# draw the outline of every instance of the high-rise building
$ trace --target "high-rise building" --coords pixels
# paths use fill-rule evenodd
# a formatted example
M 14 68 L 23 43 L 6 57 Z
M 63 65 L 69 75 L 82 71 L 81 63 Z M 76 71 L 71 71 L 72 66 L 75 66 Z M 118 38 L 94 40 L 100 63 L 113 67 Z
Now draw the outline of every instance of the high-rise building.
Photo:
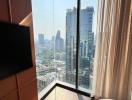
M 93 51 L 94 45 L 94 33 L 92 31 L 93 15 L 94 10 L 93 7 L 88 7 L 85 9 L 81 9 L 80 14 L 80 61 L 79 59 L 81 66 L 80 64 L 80 68 L 85 69 L 83 68 L 90 67 L 90 62 L 92 61 L 94 50 Z M 76 21 L 77 15 L 77 9 L 75 8 L 71 9 L 68 9 L 66 15 L 66 74 L 71 73 L 73 72 L 76 67 L 76 62 L 75 64 L 76 60 L 76 33 L 77 19 Z
M 58 29 L 55 40 L 55 50 L 56 52 L 60 52 L 64 50 L 64 41 L 62 37 L 61 39 L 60 32 Z
M 40 33 L 38 35 L 38 40 L 40 45 L 44 45 L 44 34 Z
M 94 38 L 94 33 L 92 31 L 93 15 L 94 10 L 93 7 L 87 7 L 86 9 L 82 9 L 80 13 L 80 44 L 82 44 L 80 51 L 81 53 L 80 54 L 82 55 L 79 55 L 83 58 L 86 58 L 91 59 L 91 56 L 93 52 Z
M 72 72 L 75 68 L 76 62 L 76 32 L 77 20 L 76 22 L 77 18 L 77 9 L 75 7 L 72 9 L 68 9 L 66 15 L 66 74 L 67 78 L 69 75 L 67 74 L 71 74 L 71 70 Z

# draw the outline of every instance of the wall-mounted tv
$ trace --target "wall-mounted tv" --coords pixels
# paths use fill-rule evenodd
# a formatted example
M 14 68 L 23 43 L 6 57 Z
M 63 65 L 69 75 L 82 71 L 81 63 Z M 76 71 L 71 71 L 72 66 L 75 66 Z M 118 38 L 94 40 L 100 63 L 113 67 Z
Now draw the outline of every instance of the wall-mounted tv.
M 10 76 L 26 69 L 33 66 L 32 61 L 31 47 L 30 36 L 30 31 L 29 27 L 25 26 L 23 26 L 16 24 L 4 22 L 0 21 L 0 80 Z

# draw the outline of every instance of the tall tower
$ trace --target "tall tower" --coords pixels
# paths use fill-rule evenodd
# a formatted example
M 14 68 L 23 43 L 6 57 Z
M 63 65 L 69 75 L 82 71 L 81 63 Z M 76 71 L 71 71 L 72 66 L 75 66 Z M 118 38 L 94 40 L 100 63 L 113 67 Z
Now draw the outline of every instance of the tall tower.
M 62 39 L 60 35 L 60 31 L 58 30 L 56 35 L 55 42 L 55 48 L 56 52 L 62 52 L 64 49 L 64 40 Z
M 87 7 L 86 9 L 82 9 L 80 13 L 80 43 L 84 44 L 83 45 L 82 49 L 83 51 L 83 55 L 80 55 L 85 58 L 88 57 L 88 53 L 91 51 L 92 47 L 94 44 L 94 33 L 92 31 L 93 15 L 94 10 L 93 7 Z
M 44 45 L 44 34 L 40 33 L 38 35 L 38 40 L 40 45 Z
M 77 20 L 76 22 L 77 14 L 77 9 L 75 8 L 74 7 L 72 11 L 72 9 L 68 9 L 66 15 L 66 71 L 67 73 L 73 71 L 74 68 L 75 70 L 75 66 L 76 62 L 75 64 L 76 58 L 75 60 L 76 54 L 76 32 Z
M 93 52 L 92 48 L 93 50 L 94 40 L 94 33 L 92 31 L 93 15 L 94 10 L 93 7 L 88 7 L 85 9 L 81 9 L 80 14 L 80 61 L 84 60 L 83 59 L 86 61 L 82 61 L 87 63 L 81 65 L 80 68 L 86 67 L 91 65 L 90 64 L 88 65 L 84 65 L 90 63 L 90 62 L 92 58 Z M 66 15 L 66 78 L 68 75 L 68 73 L 72 73 L 76 67 L 76 34 L 77 18 L 76 20 L 77 16 L 77 12 L 76 8 L 72 8 L 74 9 L 68 9 Z

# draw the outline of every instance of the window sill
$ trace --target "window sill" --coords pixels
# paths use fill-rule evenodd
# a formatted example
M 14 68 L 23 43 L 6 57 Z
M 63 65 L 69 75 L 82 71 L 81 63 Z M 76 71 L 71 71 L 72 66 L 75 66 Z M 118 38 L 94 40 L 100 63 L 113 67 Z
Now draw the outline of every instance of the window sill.
M 91 97 L 92 96 L 91 93 L 92 95 L 92 90 L 87 89 L 80 87 L 79 86 L 79 90 L 75 89 L 75 85 L 70 84 L 65 82 L 62 82 L 58 80 L 55 80 L 52 82 L 44 89 L 38 94 L 38 100 L 44 100 L 44 98 L 46 98 L 53 89 L 57 86 L 61 87 L 74 92 L 79 93 L 86 96 Z

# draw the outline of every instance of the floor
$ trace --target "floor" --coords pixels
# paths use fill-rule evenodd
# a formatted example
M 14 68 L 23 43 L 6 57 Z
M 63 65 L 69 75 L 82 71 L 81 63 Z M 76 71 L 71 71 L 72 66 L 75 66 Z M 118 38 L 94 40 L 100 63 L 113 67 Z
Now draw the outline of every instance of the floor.
M 90 100 L 90 98 L 76 93 L 62 88 L 60 87 L 56 87 L 46 98 L 45 100 Z

